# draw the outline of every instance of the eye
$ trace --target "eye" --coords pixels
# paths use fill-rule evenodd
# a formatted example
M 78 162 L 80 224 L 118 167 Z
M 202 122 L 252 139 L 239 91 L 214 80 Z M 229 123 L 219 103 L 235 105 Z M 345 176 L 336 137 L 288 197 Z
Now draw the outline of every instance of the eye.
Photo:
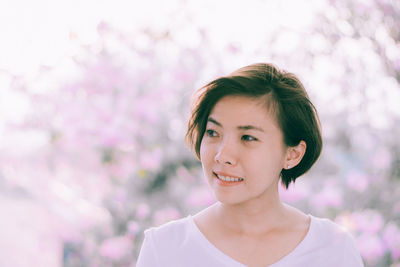
M 248 135 L 243 135 L 241 138 L 241 140 L 246 141 L 258 141 L 258 139 L 252 136 Z
M 207 129 L 206 131 L 206 135 L 209 137 L 217 137 L 218 136 L 217 132 L 211 129 Z

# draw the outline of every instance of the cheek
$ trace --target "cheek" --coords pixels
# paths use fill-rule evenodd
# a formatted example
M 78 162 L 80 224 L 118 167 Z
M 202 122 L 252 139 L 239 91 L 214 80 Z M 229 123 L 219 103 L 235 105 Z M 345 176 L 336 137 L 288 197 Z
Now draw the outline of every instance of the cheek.
M 263 147 L 256 150 L 251 151 L 251 153 L 242 153 L 242 159 L 246 161 L 246 166 L 248 166 L 256 171 L 265 171 L 274 169 L 279 165 L 280 167 L 281 157 L 281 153 L 277 153 L 273 151 L 275 147 L 271 146 L 268 146 L 270 147 Z
M 200 145 L 200 157 L 201 161 L 202 161 L 205 155 L 205 150 L 204 139 L 203 139 Z
M 204 175 L 208 180 L 209 173 L 212 167 L 212 163 L 210 160 L 209 146 L 207 146 L 203 141 L 200 147 L 200 159 Z
M 200 150 L 200 159 L 202 164 L 206 166 L 213 164 L 214 158 L 214 150 L 215 146 L 214 146 L 210 143 L 206 141 L 205 141 L 201 143 Z
M 206 142 L 202 141 L 201 145 L 200 146 L 200 159 L 203 164 L 208 160 L 209 150 L 208 146 L 207 146 Z
M 264 153 L 249 153 L 247 154 L 243 153 L 242 161 L 244 161 L 247 163 L 243 164 L 249 169 L 257 172 L 264 169 L 265 168 L 270 164 L 270 159 L 265 155 L 265 151 Z

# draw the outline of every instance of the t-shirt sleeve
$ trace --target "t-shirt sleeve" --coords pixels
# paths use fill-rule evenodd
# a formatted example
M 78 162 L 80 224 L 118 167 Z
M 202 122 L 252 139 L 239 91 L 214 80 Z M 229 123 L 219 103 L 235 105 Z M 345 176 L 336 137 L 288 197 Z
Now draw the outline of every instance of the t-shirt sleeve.
M 347 267 L 363 267 L 364 265 L 361 257 L 354 240 L 352 236 L 347 232 L 345 234 L 344 247 L 344 251 L 342 259 L 342 263 L 341 266 Z
M 156 251 L 153 238 L 153 233 L 152 229 L 151 229 L 144 231 L 145 237 L 140 251 L 136 265 L 136 267 L 155 267 L 160 266 L 158 263 Z

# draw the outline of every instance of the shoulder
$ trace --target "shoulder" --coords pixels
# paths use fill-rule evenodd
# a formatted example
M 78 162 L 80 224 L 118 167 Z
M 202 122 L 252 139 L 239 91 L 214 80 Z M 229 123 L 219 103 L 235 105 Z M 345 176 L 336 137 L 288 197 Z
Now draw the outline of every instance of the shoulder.
M 362 261 L 354 240 L 351 234 L 343 227 L 335 223 L 329 219 L 315 217 L 310 215 L 311 219 L 310 232 L 308 238 L 308 245 L 314 250 L 326 255 L 325 259 L 334 256 L 334 260 L 338 263 L 340 262 L 341 266 L 363 266 Z
M 143 242 L 138 258 L 136 266 L 145 267 L 168 266 L 181 266 L 177 260 L 180 258 L 178 254 L 181 246 L 187 235 L 187 226 L 190 222 L 189 217 L 178 220 L 172 221 L 157 227 L 152 227 L 144 231 L 145 236 Z
M 312 234 L 317 237 L 320 242 L 329 243 L 333 245 L 346 243 L 354 241 L 351 234 L 343 227 L 326 218 L 321 218 L 315 217 L 310 215 L 311 219 Z
M 189 233 L 191 220 L 190 216 L 177 220 L 174 220 L 157 227 L 153 227 L 145 230 L 145 238 L 150 239 L 157 247 L 161 247 L 165 246 L 169 248 L 182 244 L 182 241 L 186 239 Z

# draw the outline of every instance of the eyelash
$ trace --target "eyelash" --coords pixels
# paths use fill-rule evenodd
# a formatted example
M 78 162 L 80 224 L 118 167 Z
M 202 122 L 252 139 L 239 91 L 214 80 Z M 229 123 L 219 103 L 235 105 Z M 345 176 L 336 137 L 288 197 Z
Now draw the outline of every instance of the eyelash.
M 248 141 L 246 142 L 253 141 L 258 141 L 258 139 L 252 136 L 248 135 L 243 135 L 241 139 L 244 141 Z M 252 140 L 246 140 L 244 139 L 249 139 L 249 138 Z
M 241 138 L 242 141 L 249 142 L 254 141 L 258 141 L 258 139 L 252 136 L 248 135 L 243 135 Z M 217 137 L 217 132 L 213 130 L 209 129 L 206 130 L 206 135 L 209 137 L 214 138 L 212 137 Z
M 206 132 L 207 136 L 210 137 L 217 137 L 212 135 L 214 134 L 217 134 L 217 132 L 213 130 L 209 129 L 207 129 Z

